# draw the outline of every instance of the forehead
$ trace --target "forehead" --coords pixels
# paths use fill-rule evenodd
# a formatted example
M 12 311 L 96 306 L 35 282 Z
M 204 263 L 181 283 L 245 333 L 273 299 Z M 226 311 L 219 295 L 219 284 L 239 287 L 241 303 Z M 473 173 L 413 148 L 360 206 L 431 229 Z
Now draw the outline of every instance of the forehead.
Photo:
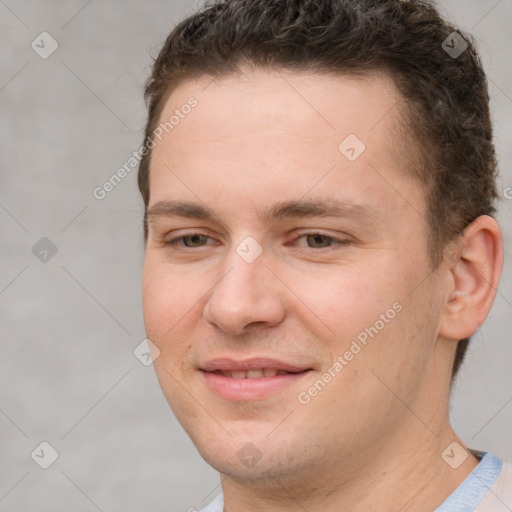
M 383 73 L 371 73 L 363 76 L 323 74 L 274 69 L 268 70 L 243 68 L 239 73 L 214 78 L 206 77 L 185 81 L 176 87 L 168 98 L 160 115 L 159 123 L 164 123 L 183 108 L 192 97 L 197 101 L 199 108 L 194 108 L 194 115 L 186 123 L 203 140 L 208 140 L 210 134 L 220 137 L 251 135 L 262 130 L 285 130 L 306 136 L 323 132 L 327 135 L 341 135 L 348 131 L 357 132 L 362 137 L 382 123 L 383 133 L 400 120 L 398 106 L 401 96 L 391 78 Z M 179 132 L 177 125 L 172 132 Z M 208 131 L 215 126 L 215 132 Z
M 171 190 L 175 196 L 191 198 L 191 192 L 216 191 L 215 200 L 229 199 L 229 194 L 252 192 L 250 197 L 264 207 L 264 200 L 278 190 L 288 192 L 281 200 L 301 198 L 309 187 L 318 196 L 336 186 L 344 200 L 350 201 L 362 198 L 357 196 L 376 194 L 384 201 L 401 187 L 398 179 L 409 178 L 398 134 L 401 124 L 400 109 L 401 97 L 392 80 L 384 74 L 373 74 L 363 77 L 324 75 L 276 70 L 247 70 L 239 74 L 213 79 L 205 78 L 183 82 L 170 94 L 158 120 L 164 128 L 153 152 L 150 168 L 151 204 L 167 199 Z

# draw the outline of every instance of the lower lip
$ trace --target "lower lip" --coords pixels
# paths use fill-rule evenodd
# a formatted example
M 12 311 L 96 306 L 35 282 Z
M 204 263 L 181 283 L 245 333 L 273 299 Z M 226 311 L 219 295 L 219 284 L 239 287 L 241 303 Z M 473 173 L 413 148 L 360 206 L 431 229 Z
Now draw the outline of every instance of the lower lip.
M 224 399 L 236 401 L 246 401 L 261 400 L 297 382 L 305 376 L 309 374 L 310 370 L 302 372 L 279 375 L 272 377 L 251 378 L 237 379 L 218 374 L 211 372 L 202 371 L 209 388 Z

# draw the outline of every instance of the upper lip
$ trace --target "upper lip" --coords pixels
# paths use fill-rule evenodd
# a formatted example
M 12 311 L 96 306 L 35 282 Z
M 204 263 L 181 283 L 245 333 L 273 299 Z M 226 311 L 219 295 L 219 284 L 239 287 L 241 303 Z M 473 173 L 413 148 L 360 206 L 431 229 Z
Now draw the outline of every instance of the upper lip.
M 224 358 L 217 358 L 209 360 L 200 367 L 201 370 L 206 371 L 248 371 L 262 369 L 272 369 L 296 373 L 312 369 L 309 366 L 301 364 L 293 364 L 271 358 L 261 357 L 257 357 L 240 360 L 236 360 L 231 358 L 226 357 Z

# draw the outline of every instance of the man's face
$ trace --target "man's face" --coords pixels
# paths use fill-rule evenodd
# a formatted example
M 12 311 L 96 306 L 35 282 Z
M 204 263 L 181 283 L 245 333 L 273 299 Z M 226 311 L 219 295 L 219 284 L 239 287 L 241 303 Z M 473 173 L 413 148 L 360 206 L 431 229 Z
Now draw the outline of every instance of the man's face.
M 428 271 L 426 206 L 422 187 L 408 175 L 406 152 L 394 138 L 399 96 L 390 79 L 380 76 L 359 79 L 280 72 L 252 71 L 237 77 L 183 83 L 169 98 L 160 119 L 164 123 L 179 109 L 180 119 L 152 152 L 150 179 L 149 230 L 143 276 L 143 302 L 147 336 L 161 351 L 154 364 L 162 389 L 172 409 L 204 458 L 219 471 L 240 478 L 299 477 L 346 462 L 348 467 L 359 467 L 379 449 L 412 448 L 402 436 L 426 431 L 419 417 L 429 421 L 445 397 L 447 381 L 434 372 L 434 349 L 440 322 L 440 287 L 435 274 Z M 211 215 L 205 218 L 189 208 L 189 216 L 173 214 L 172 202 L 191 202 Z M 291 205 L 296 202 L 306 206 L 313 202 L 333 212 L 305 211 Z M 198 101 L 194 109 L 182 108 L 192 96 Z

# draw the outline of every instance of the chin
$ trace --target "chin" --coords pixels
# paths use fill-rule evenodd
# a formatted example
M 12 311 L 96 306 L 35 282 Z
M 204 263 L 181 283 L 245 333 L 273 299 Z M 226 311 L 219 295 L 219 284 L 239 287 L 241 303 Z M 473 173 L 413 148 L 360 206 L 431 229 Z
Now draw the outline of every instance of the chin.
M 297 450 L 297 444 L 286 431 L 281 432 L 286 436 L 284 438 L 279 436 L 277 431 L 268 436 L 269 432 L 268 424 L 265 423 L 263 427 L 252 429 L 253 435 L 245 427 L 244 434 L 237 433 L 227 423 L 226 428 L 232 437 L 220 427 L 207 432 L 201 431 L 187 432 L 195 445 L 202 458 L 217 471 L 235 480 L 246 481 L 258 481 L 262 483 L 268 480 L 271 484 L 276 479 L 290 478 L 293 473 L 299 474 L 305 471 L 307 464 L 300 458 L 305 456 L 305 450 Z

